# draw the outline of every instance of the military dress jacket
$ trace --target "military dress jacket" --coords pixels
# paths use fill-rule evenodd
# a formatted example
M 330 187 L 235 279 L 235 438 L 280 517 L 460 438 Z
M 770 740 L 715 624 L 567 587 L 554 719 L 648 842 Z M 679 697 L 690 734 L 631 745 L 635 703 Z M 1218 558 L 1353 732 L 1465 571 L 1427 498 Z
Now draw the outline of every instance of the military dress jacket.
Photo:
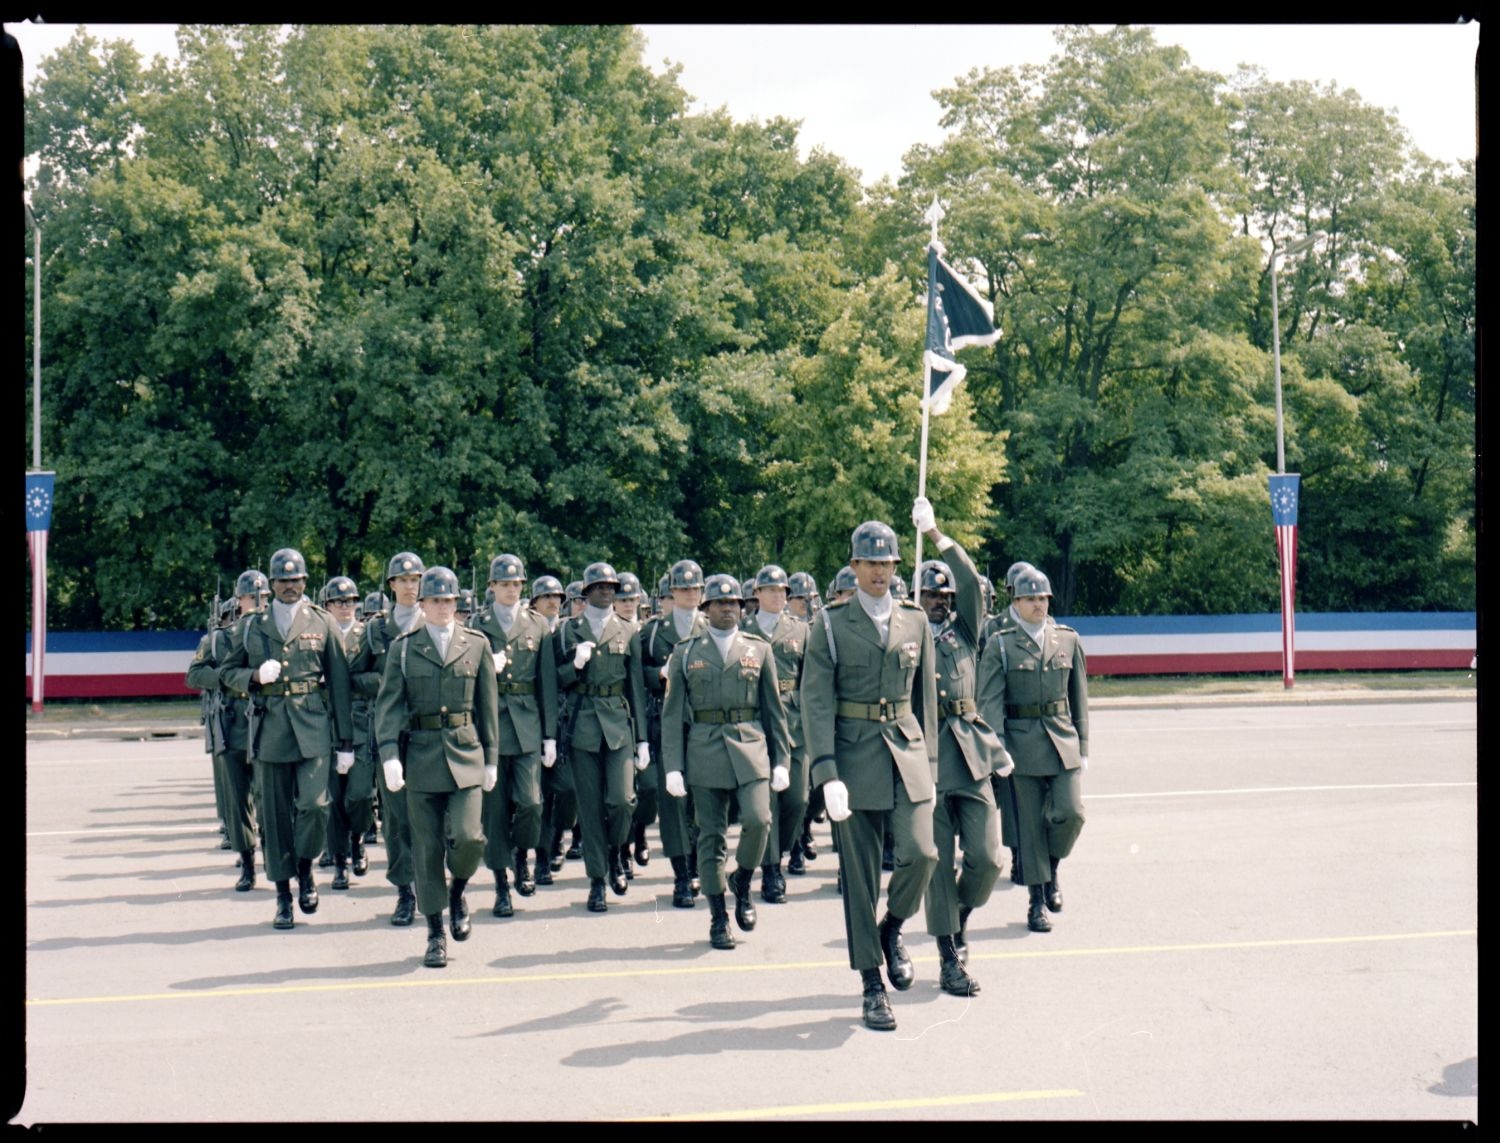
M 369 728 L 372 703 L 371 696 L 367 696 L 358 686 L 355 673 L 355 666 L 360 660 L 366 624 L 363 620 L 355 619 L 343 637 L 346 654 L 350 665 L 351 703 L 354 731 L 353 741 L 356 747 L 366 745 L 370 739 Z
M 674 616 L 670 610 L 664 614 L 653 617 L 642 626 L 640 634 L 642 685 L 648 695 L 658 700 L 664 697 L 666 681 L 661 669 L 667 665 L 673 652 L 680 642 L 706 632 L 708 628 L 707 617 L 700 611 L 695 613 L 687 636 L 679 640 Z
M 246 616 L 237 628 L 241 637 L 220 668 L 220 679 L 227 689 L 264 703 L 263 722 L 251 747 L 257 759 L 269 762 L 288 762 L 329 755 L 337 744 L 352 744 L 353 736 L 350 676 L 342 637 L 335 620 L 327 611 L 305 599 L 292 618 L 286 637 L 280 634 L 271 609 Z M 281 673 L 275 682 L 263 685 L 253 680 L 261 664 L 273 658 L 282 662 Z
M 741 629 L 770 640 L 776 658 L 778 682 L 787 723 L 790 745 L 793 750 L 797 750 L 804 745 L 801 710 L 800 686 L 809 633 L 808 623 L 784 609 L 768 637 L 755 616 L 742 620 Z
M 912 602 L 895 602 L 885 643 L 856 597 L 826 606 L 812 622 L 801 684 L 802 717 L 814 786 L 836 778 L 848 788 L 850 809 L 883 811 L 894 807 L 893 762 L 911 802 L 934 799 L 939 737 L 933 639 L 925 613 Z
M 1047 616 L 1039 646 L 1018 623 L 1003 627 L 992 636 L 981 659 L 978 685 L 980 710 L 1000 730 L 1002 741 L 1016 763 L 1015 774 L 1042 778 L 1079 767 L 1088 750 L 1087 677 L 1084 650 L 1077 632 Z
M 640 659 L 639 634 L 611 611 L 596 638 L 584 614 L 560 622 L 554 633 L 557 683 L 576 707 L 571 742 L 574 749 L 593 752 L 605 747 L 613 751 L 646 741 L 646 711 Z M 595 643 L 591 658 L 581 671 L 573 666 L 577 646 L 585 641 Z
M 497 676 L 500 706 L 499 729 L 499 754 L 509 757 L 540 752 L 544 739 L 555 739 L 557 735 L 557 687 L 555 646 L 547 620 L 526 606 L 518 607 L 516 619 L 507 635 L 491 605 L 487 605 L 471 619 L 470 628 L 485 637 L 492 652 L 504 650 L 507 660 L 505 668 Z
M 400 735 L 409 733 L 404 762 L 405 787 L 417 793 L 443 793 L 482 785 L 485 765 L 498 765 L 498 693 L 489 644 L 483 635 L 456 623 L 445 655 L 441 655 L 424 622 L 396 638 L 385 655 L 382 683 L 375 701 L 373 719 L 380 762 L 398 758 Z
M 682 642 L 671 657 L 662 715 L 662 756 L 665 772 L 683 771 L 687 784 L 718 789 L 733 789 L 758 779 L 769 779 L 772 766 L 790 767 L 789 736 L 778 683 L 777 661 L 771 644 L 760 635 L 736 629 L 727 663 L 712 635 L 706 632 Z
M 246 751 L 248 746 L 248 729 L 246 715 L 248 697 L 224 687 L 218 669 L 238 644 L 245 617 L 241 617 L 229 626 L 207 633 L 202 637 L 186 675 L 186 685 L 206 693 L 213 690 L 221 691 L 222 723 L 225 733 L 224 750 L 229 751 Z
M 1009 759 L 999 735 L 977 707 L 978 638 L 983 610 L 982 594 L 978 572 L 963 548 L 955 542 L 942 551 L 940 558 L 948 563 L 954 577 L 955 601 L 948 621 L 935 637 L 937 686 L 941 720 L 939 752 L 938 788 L 943 794 L 988 778 L 994 770 L 1003 769 Z

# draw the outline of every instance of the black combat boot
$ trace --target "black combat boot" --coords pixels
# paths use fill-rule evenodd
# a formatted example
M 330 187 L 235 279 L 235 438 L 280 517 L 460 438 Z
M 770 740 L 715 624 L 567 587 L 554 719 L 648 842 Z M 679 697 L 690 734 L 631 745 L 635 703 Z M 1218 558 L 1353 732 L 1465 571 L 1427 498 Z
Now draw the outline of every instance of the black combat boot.
M 761 895 L 763 900 L 768 903 L 784 903 L 785 899 L 784 887 L 781 882 L 781 872 L 779 864 L 762 865 Z
M 276 881 L 277 891 L 277 904 L 275 918 L 273 922 L 274 927 L 280 929 L 290 929 L 294 927 L 294 922 L 292 908 L 292 897 L 289 880 Z
M 1044 885 L 1037 884 L 1028 886 L 1029 894 L 1029 905 L 1027 921 L 1028 929 L 1034 932 L 1051 932 L 1052 926 L 1045 914 L 1045 906 Z
M 368 857 L 363 836 L 358 833 L 351 833 L 351 870 L 354 876 L 362 877 L 368 874 Z
M 241 873 L 235 887 L 236 891 L 245 892 L 254 888 L 256 883 L 254 850 L 241 851 L 240 858 Z
M 787 874 L 801 876 L 806 874 L 806 865 L 804 856 L 802 839 L 799 837 L 793 842 L 786 870 Z
M 728 880 L 735 897 L 735 922 L 742 931 L 753 931 L 757 921 L 757 917 L 752 898 L 752 888 L 753 870 L 746 868 L 737 870 Z
M 328 868 L 333 866 L 334 862 L 333 856 L 329 850 L 325 849 L 320 855 L 317 861 L 318 868 Z
M 1010 848 L 1012 869 L 1011 870 L 1010 879 L 1013 884 L 1024 885 L 1025 881 L 1021 861 L 1020 852 L 1018 848 Z
M 549 855 L 546 850 L 539 848 L 535 851 L 535 870 L 534 881 L 537 886 L 550 885 L 555 883 L 553 878 Z
M 621 867 L 627 881 L 633 880 L 635 875 L 634 873 L 631 848 L 628 842 L 620 846 L 619 850 Z
M 1050 862 L 1051 866 L 1052 878 L 1044 885 L 1044 899 L 1047 909 L 1055 914 L 1063 910 L 1063 900 L 1058 881 L 1057 874 L 1060 858 L 1052 857 Z
M 620 847 L 610 847 L 608 857 L 608 879 L 610 889 L 617 895 L 623 896 L 628 891 L 628 881 L 622 864 Z
M 336 858 L 335 873 L 331 883 L 331 888 L 335 890 L 346 890 L 350 888 L 348 861 L 344 858 Z
M 695 904 L 695 898 L 691 888 L 687 868 L 686 858 L 682 856 L 674 856 L 669 859 L 674 875 L 674 881 L 672 903 L 674 907 L 683 908 L 693 908 Z
M 535 893 L 537 882 L 533 877 L 527 859 L 528 851 L 524 848 L 514 850 L 514 858 L 516 873 L 515 887 L 518 893 L 524 897 L 529 897 Z
M 962 906 L 959 910 L 959 930 L 954 936 L 954 944 L 959 961 L 966 965 L 968 960 L 968 950 L 966 928 L 968 919 L 972 912 L 972 907 Z
M 900 992 L 910 988 L 914 981 L 914 969 L 901 938 L 901 927 L 904 921 L 887 912 L 879 923 L 879 937 L 887 968 L 887 975 L 892 986 Z
M 571 841 L 564 856 L 569 860 L 579 860 L 582 856 L 582 848 L 581 829 L 580 825 L 574 825 L 571 830 Z
M 441 913 L 426 916 L 428 927 L 428 941 L 423 963 L 425 967 L 438 968 L 447 967 L 446 939 L 444 932 L 443 917 Z
M 471 932 L 471 923 L 464 892 L 468 878 L 453 877 L 449 890 L 450 922 L 451 933 L 455 941 L 467 940 Z
M 496 872 L 496 897 L 492 912 L 494 916 L 503 918 L 513 916 L 514 910 L 506 871 L 502 869 Z
M 645 823 L 637 823 L 634 827 L 634 862 L 643 867 L 649 863 L 650 853 L 646 839 L 646 831 L 647 827 Z
M 812 824 L 810 819 L 804 823 L 804 830 L 800 841 L 803 854 L 806 861 L 816 860 L 818 856 L 818 851 L 812 833 Z
M 964 963 L 959 959 L 955 945 L 954 935 L 938 936 L 937 941 L 941 959 L 940 986 L 943 991 L 952 995 L 968 997 L 976 994 L 981 990 L 978 981 L 967 973 Z
M 710 940 L 712 948 L 726 950 L 735 948 L 736 942 L 729 928 L 729 921 L 725 897 L 723 893 L 707 895 L 711 913 Z
M 390 922 L 394 926 L 409 926 L 413 924 L 416 906 L 416 900 L 412 885 L 402 885 L 398 887 L 398 900 Z
M 591 879 L 589 893 L 587 901 L 587 910 L 595 912 L 606 912 L 608 907 L 605 895 L 605 884 L 604 879 Z
M 318 907 L 319 899 L 313 876 L 311 859 L 299 858 L 297 864 L 298 896 L 298 907 L 305 914 L 314 914 Z
M 861 969 L 863 988 L 863 1023 L 872 1030 L 895 1030 L 896 1022 L 878 969 Z

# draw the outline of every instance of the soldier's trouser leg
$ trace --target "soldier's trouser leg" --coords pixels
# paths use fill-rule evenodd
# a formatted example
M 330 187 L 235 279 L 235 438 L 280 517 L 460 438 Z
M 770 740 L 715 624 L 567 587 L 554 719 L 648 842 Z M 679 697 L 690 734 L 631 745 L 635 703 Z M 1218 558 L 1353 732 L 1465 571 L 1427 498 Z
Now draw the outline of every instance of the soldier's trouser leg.
M 329 804 L 326 770 L 328 763 L 326 756 L 290 762 L 256 762 L 257 779 L 261 786 L 264 811 L 263 828 L 267 876 L 273 881 L 290 879 L 296 872 L 297 858 L 316 859 L 325 844 Z
M 666 858 L 686 857 L 692 847 L 689 812 L 691 799 L 669 797 L 659 798 L 658 813 L 662 853 Z
M 608 849 L 623 846 L 629 837 L 635 801 L 632 778 L 633 770 L 633 750 L 628 745 L 612 751 L 603 742 L 596 751 L 573 748 L 574 781 L 578 800 L 578 817 L 583 839 L 583 853 L 587 875 L 591 880 L 605 878 L 608 872 Z
M 514 868 L 515 849 L 532 849 L 538 846 L 542 816 L 541 769 L 539 753 L 500 757 L 500 773 L 495 789 L 483 795 L 483 817 L 486 842 L 484 853 L 484 865 L 495 872 Z
M 656 821 L 659 813 L 661 774 L 662 767 L 656 753 L 652 753 L 652 762 L 645 771 L 637 772 L 634 777 L 636 798 L 636 805 L 632 815 L 632 826 L 643 825 L 647 826 Z
M 383 765 L 376 770 L 380 791 L 382 811 L 382 832 L 387 856 L 386 880 L 395 887 L 413 884 L 414 871 L 411 847 L 411 833 L 406 800 L 408 792 L 404 786 L 400 792 L 392 792 L 386 782 Z
M 220 760 L 223 754 L 211 754 L 211 771 L 214 793 L 216 819 L 227 827 L 227 803 L 226 776 Z
M 790 851 L 795 840 L 800 837 L 809 799 L 809 771 L 805 747 L 793 748 L 789 771 L 790 783 L 786 791 L 771 794 L 772 825 L 763 862 L 767 864 L 778 864 L 782 855 Z
M 1019 849 L 1021 844 L 1014 783 L 1014 776 L 1002 778 L 991 777 L 1000 818 L 1002 843 L 1007 848 Z
M 724 870 L 727 848 L 726 835 L 728 827 L 729 803 L 736 791 L 692 786 L 695 821 L 698 830 L 697 843 L 697 868 L 703 893 L 711 895 L 725 893 L 727 885 Z
M 989 899 L 1000 872 L 1000 840 L 997 810 L 989 780 L 985 779 L 939 797 L 933 813 L 933 830 L 938 859 L 925 896 L 926 930 L 932 936 L 944 936 L 959 932 L 959 907 L 978 908 Z M 956 876 L 953 871 L 955 834 L 963 852 L 962 870 Z
M 1071 770 L 1048 777 L 1012 775 L 1021 832 L 1021 859 L 1026 885 L 1043 884 L 1051 879 L 1051 859 L 1068 857 L 1084 824 L 1080 770 Z
M 356 762 L 346 777 L 344 799 L 344 811 L 351 834 L 361 837 L 374 822 L 375 769 L 372 751 L 362 744 L 355 748 Z
M 895 807 L 893 811 L 854 810 L 847 820 L 833 824 L 844 884 L 842 899 L 851 967 L 857 970 L 880 967 L 884 960 L 878 933 L 878 902 L 885 826 L 888 816 L 895 839 L 895 868 L 888 887 L 887 908 L 892 915 L 903 920 L 917 911 L 938 860 L 933 834 L 933 801 L 911 803 L 898 776 L 895 781 Z
M 256 820 L 254 806 L 255 772 L 244 750 L 230 750 L 214 757 L 216 774 L 222 770 L 225 792 L 224 821 L 231 849 L 243 853 L 257 848 Z
M 330 804 L 325 847 L 336 862 L 347 862 L 351 852 L 350 835 L 351 826 L 346 807 L 348 776 L 337 774 L 335 758 L 330 757 L 328 781 L 328 788 Z
M 457 878 L 468 879 L 477 870 L 483 855 L 485 840 L 482 824 L 482 788 L 476 787 L 441 793 L 418 793 L 406 790 L 406 807 L 411 833 L 411 852 L 418 908 L 425 915 L 441 914 L 448 906 L 448 884 L 444 866 Z

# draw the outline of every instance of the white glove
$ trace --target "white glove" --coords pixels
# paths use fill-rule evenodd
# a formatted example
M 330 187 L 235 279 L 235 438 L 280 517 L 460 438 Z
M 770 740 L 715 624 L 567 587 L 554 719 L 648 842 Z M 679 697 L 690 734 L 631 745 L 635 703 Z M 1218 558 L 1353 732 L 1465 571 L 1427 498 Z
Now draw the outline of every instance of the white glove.
M 551 768 L 555 765 L 557 758 L 557 748 L 556 741 L 551 739 L 544 739 L 542 745 L 542 763 L 545 768 Z
M 404 777 L 402 767 L 399 759 L 392 758 L 382 763 L 387 786 L 391 792 L 395 793 L 404 788 Z
M 507 656 L 504 650 L 500 650 L 492 653 L 495 672 L 498 674 L 502 672 L 508 662 Z
M 912 514 L 912 522 L 918 531 L 924 533 L 930 530 L 935 530 L 935 516 L 933 508 L 929 500 L 924 496 L 920 496 L 915 499 Z
M 669 771 L 666 776 L 666 787 L 669 794 L 674 797 L 679 798 L 685 797 L 687 793 L 682 771 Z
M 667 679 L 669 672 L 669 663 L 661 665 L 659 676 L 663 680 Z
M 778 793 L 787 790 L 790 784 L 790 777 L 787 768 L 782 765 L 778 765 L 773 768 L 771 779 L 771 790 Z
M 1080 765 L 1081 770 L 1086 771 L 1088 767 L 1088 760 L 1087 756 L 1081 756 L 1080 762 L 1081 766 Z
M 582 670 L 590 660 L 595 646 L 593 642 L 581 642 L 576 648 L 573 661 L 575 670 Z
M 273 659 L 268 659 L 261 664 L 255 675 L 256 681 L 263 685 L 274 682 L 278 679 L 282 669 L 280 661 Z
M 635 760 L 635 767 L 637 771 L 644 771 L 650 766 L 650 749 L 648 743 L 642 742 L 638 743 Z
M 351 751 L 346 752 L 340 751 L 336 753 L 336 770 L 339 775 L 347 775 L 352 768 L 355 760 L 355 754 Z
M 495 765 L 485 765 L 483 773 L 483 792 L 491 792 L 496 786 L 498 779 L 498 767 Z
M 1013 759 L 1007 755 L 1006 761 L 1004 765 L 994 771 L 994 774 L 1002 778 L 1009 777 L 1013 772 L 1015 768 L 1015 764 Z
M 834 779 L 824 783 L 822 787 L 824 793 L 825 805 L 829 816 L 832 821 L 843 821 L 850 817 L 851 813 L 848 802 L 848 793 L 847 788 L 841 781 Z

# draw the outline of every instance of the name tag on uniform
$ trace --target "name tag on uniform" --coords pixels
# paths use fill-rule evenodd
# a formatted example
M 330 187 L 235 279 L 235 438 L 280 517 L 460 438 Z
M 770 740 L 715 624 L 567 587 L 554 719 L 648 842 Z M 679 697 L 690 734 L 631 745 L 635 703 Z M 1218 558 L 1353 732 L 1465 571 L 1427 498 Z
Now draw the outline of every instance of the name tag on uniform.
M 322 634 L 312 633 L 305 633 L 299 636 L 299 641 L 302 646 L 308 650 L 313 651 L 318 651 L 322 649 L 324 640 Z
M 696 670 L 709 668 L 711 664 L 705 660 L 694 660 L 688 662 L 686 666 L 686 670 Z
M 536 650 L 534 637 L 527 637 L 525 645 L 527 650 L 532 651 Z
M 611 648 L 614 654 L 622 655 L 625 654 L 625 643 L 622 641 L 616 641 Z

